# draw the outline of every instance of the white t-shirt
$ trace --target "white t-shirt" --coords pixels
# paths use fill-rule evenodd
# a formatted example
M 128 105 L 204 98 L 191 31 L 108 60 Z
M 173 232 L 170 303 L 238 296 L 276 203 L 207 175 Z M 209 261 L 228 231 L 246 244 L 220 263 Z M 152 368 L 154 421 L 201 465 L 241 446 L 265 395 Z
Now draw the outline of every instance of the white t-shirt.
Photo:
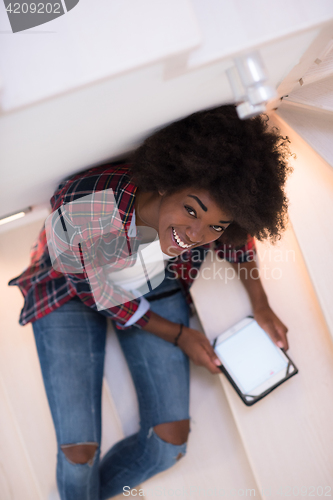
M 133 266 L 117 271 L 110 273 L 109 276 L 110 281 L 115 285 L 133 293 L 136 297 L 140 297 L 140 302 L 139 307 L 136 312 L 124 326 L 130 326 L 146 313 L 149 308 L 149 303 L 142 295 L 142 289 L 146 294 L 149 290 L 147 277 L 153 289 L 157 287 L 162 281 L 164 277 L 165 262 L 173 257 L 162 252 L 158 236 L 152 243 L 139 245 L 138 252 L 138 258 Z M 128 237 L 135 237 L 137 233 L 135 211 L 134 209 L 128 233 Z M 141 288 L 141 292 L 137 291 Z

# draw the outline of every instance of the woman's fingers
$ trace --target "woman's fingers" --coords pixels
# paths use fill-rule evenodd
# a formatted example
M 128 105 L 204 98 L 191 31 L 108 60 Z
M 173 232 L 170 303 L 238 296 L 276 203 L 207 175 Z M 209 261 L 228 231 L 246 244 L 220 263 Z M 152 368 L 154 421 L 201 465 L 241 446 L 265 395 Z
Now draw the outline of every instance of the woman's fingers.
M 182 335 L 178 344 L 185 354 L 197 365 L 206 367 L 211 373 L 216 374 L 221 372 L 217 365 L 221 364 L 207 338 L 204 334 L 196 330 L 185 327 Z
M 203 366 L 209 370 L 212 374 L 216 374 L 221 373 L 221 371 L 218 367 L 214 358 L 209 354 L 208 353 L 204 347 L 202 345 L 202 350 L 199 355 L 199 357 L 196 361 L 194 360 L 193 360 L 195 364 L 199 366 Z M 219 364 L 221 364 L 222 363 L 218 360 Z
M 208 355 L 210 361 L 209 366 L 209 370 L 213 373 L 221 373 L 221 371 L 218 367 L 222 365 L 221 361 L 220 360 L 216 355 L 214 350 L 207 339 L 206 338 L 207 342 L 204 348 Z
M 269 335 L 273 341 L 278 347 L 288 350 L 289 346 L 288 344 L 287 335 L 288 329 L 269 307 L 264 310 L 262 310 L 258 313 L 255 314 L 255 318 L 258 323 Z
M 216 374 L 221 373 L 220 369 L 217 367 L 221 365 L 221 362 L 215 353 L 207 338 L 205 337 L 204 337 L 202 345 L 203 357 L 203 364 L 211 373 Z
M 267 324 L 266 329 L 267 332 L 278 347 L 282 348 L 287 351 L 288 347 L 287 334 L 287 329 L 282 323 L 280 324 L 276 321 L 272 321 L 271 323 Z
M 282 324 L 281 326 L 279 325 L 276 326 L 280 339 L 277 344 L 285 350 L 288 350 L 289 346 L 288 344 L 287 335 L 288 329 Z M 282 341 L 282 345 L 281 343 Z

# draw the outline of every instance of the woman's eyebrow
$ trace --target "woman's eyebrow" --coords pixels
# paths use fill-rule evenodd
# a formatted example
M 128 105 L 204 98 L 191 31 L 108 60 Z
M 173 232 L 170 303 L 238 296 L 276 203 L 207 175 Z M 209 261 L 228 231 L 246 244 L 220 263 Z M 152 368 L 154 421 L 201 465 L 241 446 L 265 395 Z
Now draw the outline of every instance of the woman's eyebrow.
M 197 196 L 193 195 L 187 195 L 190 197 L 194 198 L 198 203 L 202 209 L 203 209 L 206 213 L 208 209 L 207 208 Z M 230 221 L 218 221 L 221 223 L 226 224 L 228 223 L 232 223 L 232 220 L 228 220 Z
M 197 196 L 193 195 L 187 195 L 190 197 L 194 198 L 198 203 L 202 209 L 203 209 L 206 213 L 208 209 L 207 208 Z

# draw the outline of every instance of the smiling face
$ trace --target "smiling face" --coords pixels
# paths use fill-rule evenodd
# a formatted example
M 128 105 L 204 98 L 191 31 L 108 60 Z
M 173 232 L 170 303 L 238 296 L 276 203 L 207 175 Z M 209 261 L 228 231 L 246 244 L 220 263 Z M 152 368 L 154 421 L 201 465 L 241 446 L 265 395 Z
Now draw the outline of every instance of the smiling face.
M 232 221 L 230 215 L 222 210 L 211 197 L 208 191 L 195 188 L 187 188 L 183 190 L 170 195 L 161 195 L 158 216 L 158 232 L 162 251 L 168 255 L 176 256 L 187 250 L 213 241 L 219 238 Z

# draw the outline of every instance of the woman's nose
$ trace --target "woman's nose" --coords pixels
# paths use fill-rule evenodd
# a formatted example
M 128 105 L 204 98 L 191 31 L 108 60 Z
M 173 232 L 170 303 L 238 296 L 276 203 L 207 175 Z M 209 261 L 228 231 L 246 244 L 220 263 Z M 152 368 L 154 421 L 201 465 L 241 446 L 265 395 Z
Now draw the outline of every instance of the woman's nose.
M 203 243 L 204 241 L 204 232 L 202 227 L 200 226 L 191 226 L 186 229 L 186 235 L 189 240 L 193 243 Z

